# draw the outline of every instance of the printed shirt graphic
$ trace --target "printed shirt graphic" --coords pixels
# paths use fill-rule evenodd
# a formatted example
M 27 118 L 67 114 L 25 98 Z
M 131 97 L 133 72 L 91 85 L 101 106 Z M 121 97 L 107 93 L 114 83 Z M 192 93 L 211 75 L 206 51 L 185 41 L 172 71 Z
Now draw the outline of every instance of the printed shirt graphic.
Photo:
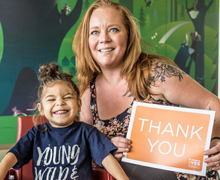
M 48 130 L 44 132 L 37 131 L 35 127 L 28 131 L 9 152 L 14 153 L 18 160 L 18 163 L 12 168 L 18 169 L 22 166 L 27 163 L 33 158 L 33 174 L 35 180 L 55 180 L 53 179 L 62 180 L 71 180 L 69 179 L 78 180 L 85 179 L 89 180 L 92 179 L 92 165 L 91 163 L 92 159 L 100 166 L 102 166 L 101 161 L 107 156 L 109 152 L 114 153 L 117 148 L 100 132 L 96 128 L 82 122 L 75 122 L 68 127 L 62 128 L 56 128 L 52 127 L 49 123 L 46 123 Z

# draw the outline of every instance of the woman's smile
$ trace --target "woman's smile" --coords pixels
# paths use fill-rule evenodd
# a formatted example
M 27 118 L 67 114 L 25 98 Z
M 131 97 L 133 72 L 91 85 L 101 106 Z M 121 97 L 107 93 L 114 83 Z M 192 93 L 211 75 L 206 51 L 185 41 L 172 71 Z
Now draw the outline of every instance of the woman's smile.
M 114 48 L 105 48 L 107 49 L 104 48 L 99 50 L 101 52 L 110 52 L 114 50 Z

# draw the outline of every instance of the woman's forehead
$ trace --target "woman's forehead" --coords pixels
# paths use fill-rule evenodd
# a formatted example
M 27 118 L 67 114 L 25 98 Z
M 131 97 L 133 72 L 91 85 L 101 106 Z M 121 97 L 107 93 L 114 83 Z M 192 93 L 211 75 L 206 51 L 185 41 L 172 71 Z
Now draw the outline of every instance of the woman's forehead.
M 99 24 L 100 22 L 101 21 L 107 23 L 113 23 L 119 21 L 117 22 L 123 23 L 122 21 L 122 17 L 121 13 L 117 10 L 113 8 L 109 7 L 103 7 L 99 8 L 93 11 L 92 15 L 91 13 L 90 22 L 90 28 L 91 26 L 91 25 L 95 24 Z

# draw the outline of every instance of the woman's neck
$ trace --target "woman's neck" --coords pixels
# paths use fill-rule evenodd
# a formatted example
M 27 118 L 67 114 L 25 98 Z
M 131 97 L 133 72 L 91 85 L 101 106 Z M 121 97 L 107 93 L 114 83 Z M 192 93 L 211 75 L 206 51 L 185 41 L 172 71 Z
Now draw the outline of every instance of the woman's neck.
M 120 71 L 108 71 L 110 72 L 105 71 L 101 73 L 98 78 L 100 79 L 98 80 L 102 83 L 105 83 L 107 85 L 112 86 L 110 87 L 121 85 L 121 83 L 125 84 L 126 82 L 124 78 L 121 74 Z

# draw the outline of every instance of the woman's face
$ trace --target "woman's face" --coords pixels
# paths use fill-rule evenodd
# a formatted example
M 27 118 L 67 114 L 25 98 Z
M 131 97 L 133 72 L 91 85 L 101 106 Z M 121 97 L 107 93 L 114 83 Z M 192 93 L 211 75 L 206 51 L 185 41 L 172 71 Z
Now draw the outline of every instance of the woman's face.
M 90 19 L 89 32 L 89 47 L 91 51 L 92 55 L 94 59 L 99 65 L 102 69 L 105 68 L 111 68 L 120 67 L 123 63 L 123 59 L 127 46 L 128 36 L 127 31 L 123 23 L 122 24 L 122 19 L 120 13 L 116 10 L 112 8 L 100 8 L 95 10 L 92 14 Z

